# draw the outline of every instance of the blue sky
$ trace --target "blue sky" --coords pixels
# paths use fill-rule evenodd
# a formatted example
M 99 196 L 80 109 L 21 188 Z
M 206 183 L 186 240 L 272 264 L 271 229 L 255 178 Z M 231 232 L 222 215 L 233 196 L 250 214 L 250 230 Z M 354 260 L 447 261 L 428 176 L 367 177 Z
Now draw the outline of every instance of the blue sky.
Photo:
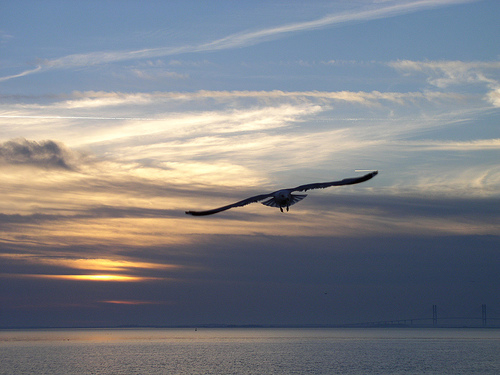
M 0 213 L 0 297 L 2 326 L 67 326 L 217 324 L 331 324 L 428 316 L 433 303 L 452 316 L 498 302 L 499 223 L 500 181 L 498 124 L 500 99 L 498 1 L 359 1 L 266 2 L 262 1 L 43 1 L 5 1 L 0 6 Z M 359 175 L 355 170 L 380 170 L 380 175 L 365 184 L 314 191 L 286 214 L 258 203 L 205 218 L 187 217 L 184 210 L 211 209 L 254 195 L 286 187 Z

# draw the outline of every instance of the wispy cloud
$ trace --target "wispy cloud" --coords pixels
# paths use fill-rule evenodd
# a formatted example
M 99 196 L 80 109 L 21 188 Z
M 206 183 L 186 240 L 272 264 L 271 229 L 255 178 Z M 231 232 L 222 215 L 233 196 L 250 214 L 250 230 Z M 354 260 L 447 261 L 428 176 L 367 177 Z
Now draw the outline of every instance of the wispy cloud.
M 29 69 L 17 74 L 8 76 L 0 77 L 0 82 L 10 80 L 10 79 L 22 77 L 27 75 L 42 71 L 42 69 L 43 69 L 41 65 L 38 65 L 37 67 L 33 69 Z
M 99 51 L 69 55 L 54 59 L 40 59 L 37 67 L 15 75 L 0 77 L 0 82 L 51 69 L 73 68 L 140 59 L 147 59 L 191 53 L 214 51 L 245 47 L 282 37 L 294 33 L 340 25 L 351 22 L 359 22 L 395 16 L 402 14 L 414 12 L 429 8 L 452 5 L 472 1 L 470 0 L 418 0 L 416 1 L 398 1 L 376 2 L 372 5 L 337 14 L 331 14 L 312 21 L 299 22 L 253 31 L 246 31 L 229 35 L 212 41 L 195 45 L 189 45 L 174 47 L 144 48 L 139 50 L 117 51 Z
M 180 74 L 175 72 L 162 70 L 158 70 L 154 71 L 155 70 L 132 69 L 132 73 L 139 78 L 150 80 L 155 80 L 164 78 L 175 79 L 184 79 L 188 78 L 188 74 Z
M 161 301 L 151 301 L 131 300 L 104 300 L 106 301 L 101 301 L 99 302 L 108 304 L 129 305 L 155 305 L 166 304 L 169 302 Z
M 273 171 L 304 170 L 311 167 L 326 168 L 332 160 L 345 159 L 346 153 L 353 156 L 368 153 L 379 162 L 388 158 L 380 151 L 389 146 L 397 153 L 402 153 L 405 146 L 396 147 L 394 142 L 430 129 L 440 128 L 454 122 L 454 113 L 466 100 L 461 94 L 423 92 L 397 93 L 393 92 L 245 91 L 199 91 L 192 93 L 168 93 L 75 92 L 71 96 L 8 106 L 12 117 L 3 118 L 11 127 L 5 127 L 4 136 L 19 137 L 28 132 L 36 139 L 59 139 L 72 148 L 89 148 L 105 156 L 107 161 L 87 166 L 77 163 L 80 172 L 113 176 L 113 180 L 131 178 L 144 179 L 196 186 L 262 186 L 270 181 Z M 360 168 L 380 168 L 362 159 L 341 163 L 351 166 L 349 170 Z M 424 116 L 420 115 L 421 108 L 430 106 L 434 108 Z M 135 117 L 148 112 L 149 118 Z M 97 112 L 103 116 L 90 116 Z M 114 117 L 118 114 L 131 117 Z
M 30 278 L 38 278 L 62 280 L 83 281 L 106 282 L 139 282 L 154 279 L 154 278 L 143 277 L 123 275 L 111 274 L 93 274 L 89 275 L 79 274 L 74 275 L 68 274 L 33 274 L 31 275 L 27 274 L 25 275 L 15 275 L 15 277 Z
M 10 41 L 14 39 L 13 35 L 11 35 L 7 33 L 3 30 L 0 30 L 0 45 L 6 44 Z
M 490 150 L 500 150 L 500 139 L 480 139 L 482 140 L 462 141 L 442 141 L 432 140 L 410 141 L 399 141 L 398 144 L 403 147 L 407 147 L 409 150 L 413 147 L 430 150 L 451 151 L 455 150 L 458 151 Z
M 500 61 L 493 61 L 489 62 L 479 61 L 472 62 L 458 61 L 421 61 L 399 60 L 401 61 L 390 62 L 389 66 L 406 73 L 422 73 L 428 76 L 427 80 L 430 84 L 440 88 L 446 88 L 453 85 L 459 85 L 484 84 L 491 90 L 485 95 L 486 100 L 496 107 L 500 107 L 499 92 L 500 94 L 500 83 L 498 79 L 500 68 Z
M 72 111 L 80 109 L 89 110 L 118 108 L 125 105 L 129 107 L 143 107 L 149 105 L 156 105 L 167 102 L 182 103 L 190 101 L 202 101 L 206 99 L 213 99 L 223 102 L 227 102 L 239 100 L 256 100 L 246 104 L 264 104 L 290 102 L 297 104 L 308 102 L 322 104 L 334 101 L 345 103 L 358 104 L 369 107 L 379 106 L 388 102 L 399 105 L 411 105 L 419 101 L 426 102 L 432 102 L 438 100 L 442 102 L 453 101 L 458 101 L 466 99 L 466 95 L 450 92 L 387 92 L 373 91 L 369 92 L 361 91 L 284 91 L 280 90 L 262 91 L 223 91 L 202 90 L 194 92 L 165 92 L 143 93 L 139 92 L 131 93 L 120 92 L 88 91 L 83 92 L 75 91 L 69 97 L 53 98 L 50 103 L 43 104 L 35 103 L 20 103 L 16 105 L 9 105 L 10 113 L 4 110 L 0 118 L 12 118 L 24 116 L 28 117 L 36 117 L 42 110 L 48 114 L 38 116 L 45 118 L 51 116 L 46 112 L 52 112 L 52 118 L 69 118 L 70 114 L 61 115 L 57 114 L 64 110 Z M 128 119 L 121 116 L 105 117 L 89 116 L 88 119 Z M 159 119 L 153 116 L 146 118 L 135 118 L 138 120 Z M 32 115 L 28 113 L 34 111 Z
M 321 18 L 311 21 L 299 22 L 260 30 L 252 32 L 245 32 L 228 36 L 199 46 L 200 51 L 225 49 L 248 46 L 279 37 L 287 34 L 339 25 L 344 23 L 366 21 L 377 19 L 390 17 L 434 7 L 449 5 L 466 2 L 468 0 L 444 0 L 440 1 L 422 0 L 416 1 L 391 1 L 376 3 L 370 7 L 358 9 L 338 14 L 331 14 Z
M 156 184 L 167 181 L 173 184 L 197 186 L 263 186 L 269 183 L 274 171 L 286 172 L 292 170 L 305 172 L 309 168 L 327 168 L 333 160 L 343 160 L 342 165 L 351 165 L 349 171 L 358 168 L 380 168 L 381 163 L 397 167 L 398 159 L 393 156 L 409 154 L 424 164 L 423 154 L 442 150 L 483 151 L 497 149 L 497 141 L 479 133 L 477 140 L 441 141 L 422 139 L 422 133 L 454 126 L 474 116 L 485 106 L 480 97 L 451 92 L 431 91 L 416 92 L 286 91 L 199 91 L 190 93 L 168 92 L 141 93 L 101 92 L 75 92 L 70 95 L 18 102 L 3 107 L 4 128 L 3 137 L 17 138 L 29 133 L 33 139 L 58 139 L 74 149 L 89 148 L 106 157 L 102 162 L 86 165 L 67 158 L 68 165 L 77 165 L 79 172 L 105 176 L 121 183 L 131 178 Z M 411 169 L 412 176 L 406 183 L 417 183 L 416 176 L 423 172 Z M 367 160 L 377 160 L 377 165 L 367 165 Z M 455 186 L 467 186 L 453 179 Z M 452 170 L 460 166 L 447 164 Z M 477 174 L 486 172 L 479 167 Z M 407 141 L 413 137 L 421 140 Z M 150 117 L 141 117 L 145 112 Z

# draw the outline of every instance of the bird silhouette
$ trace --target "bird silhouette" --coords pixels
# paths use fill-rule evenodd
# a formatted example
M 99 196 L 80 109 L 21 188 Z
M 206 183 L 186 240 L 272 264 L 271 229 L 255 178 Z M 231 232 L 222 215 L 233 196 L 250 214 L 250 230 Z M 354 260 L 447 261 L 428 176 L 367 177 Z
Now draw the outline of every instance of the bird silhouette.
M 305 184 L 292 188 L 278 190 L 271 193 L 258 195 L 250 197 L 232 204 L 209 210 L 203 211 L 186 211 L 186 214 L 197 216 L 203 216 L 215 214 L 235 207 L 241 207 L 252 203 L 259 202 L 267 206 L 280 208 L 282 213 L 284 208 L 289 212 L 289 207 L 305 198 L 307 194 L 291 194 L 294 192 L 303 192 L 314 189 L 322 189 L 334 186 L 350 185 L 364 182 L 369 180 L 378 174 L 378 171 L 374 171 L 360 177 L 348 178 L 337 181 Z

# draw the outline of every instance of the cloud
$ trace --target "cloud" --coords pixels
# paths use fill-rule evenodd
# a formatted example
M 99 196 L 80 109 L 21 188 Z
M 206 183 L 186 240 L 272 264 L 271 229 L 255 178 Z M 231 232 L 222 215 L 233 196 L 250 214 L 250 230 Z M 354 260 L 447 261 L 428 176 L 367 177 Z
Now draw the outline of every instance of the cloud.
M 50 140 L 39 142 L 22 139 L 15 139 L 0 144 L 0 163 L 4 164 L 32 166 L 40 168 L 72 170 L 75 168 L 74 161 L 80 157 L 80 155 L 70 150 L 60 143 Z
M 0 45 L 7 44 L 10 40 L 14 39 L 14 36 L 7 33 L 4 30 L 0 30 Z
M 189 75 L 185 74 L 176 73 L 171 71 L 161 70 L 132 69 L 132 73 L 137 77 L 143 79 L 149 80 L 168 79 L 185 79 L 189 77 Z
M 413 148 L 417 148 L 423 150 L 457 151 L 465 151 L 488 150 L 500 150 L 500 139 L 478 139 L 480 140 L 462 141 L 439 141 L 435 140 L 415 141 L 402 141 L 398 142 L 399 145 L 410 150 Z
M 437 101 L 446 102 L 463 100 L 467 97 L 456 93 L 436 92 L 387 92 L 373 91 L 369 92 L 361 91 L 284 91 L 280 90 L 260 91 L 226 91 L 201 90 L 193 92 L 137 92 L 133 93 L 121 92 L 89 91 L 74 91 L 70 96 L 52 97 L 48 104 L 30 103 L 21 103 L 17 105 L 9 105 L 9 109 L 16 108 L 20 111 L 2 115 L 0 118 L 12 118 L 26 116 L 24 117 L 46 118 L 51 115 L 34 115 L 42 110 L 52 112 L 52 118 L 79 118 L 68 114 L 61 114 L 61 110 L 67 110 L 86 109 L 91 110 L 125 106 L 130 108 L 164 104 L 167 102 L 180 104 L 192 101 L 202 101 L 206 99 L 214 99 L 221 103 L 231 101 L 235 104 L 250 106 L 260 104 L 273 105 L 285 102 L 296 104 L 327 104 L 333 101 L 344 103 L 358 104 L 369 107 L 380 106 L 385 103 L 401 105 L 409 105 L 421 102 L 433 102 Z M 117 115 L 112 117 L 86 116 L 95 119 L 127 119 L 127 117 Z M 147 118 L 137 116 L 136 120 L 158 119 L 154 115 Z M 26 111 L 34 111 L 33 115 Z
M 17 78 L 32 74 L 38 72 L 42 71 L 42 69 L 43 69 L 41 65 L 38 65 L 37 67 L 33 69 L 29 69 L 17 74 L 8 76 L 0 77 L 0 82 L 9 80 L 15 78 Z
M 274 236 L 276 228 L 266 228 L 270 220 L 290 220 L 288 232 L 324 235 L 334 232 L 324 220 L 328 212 L 313 212 L 315 199 L 309 199 L 297 209 L 309 224 L 298 222 L 297 216 L 279 217 L 271 210 L 255 205 L 210 221 L 186 221 L 183 212 L 188 209 L 212 208 L 256 194 L 302 183 L 348 177 L 357 169 L 381 169 L 381 175 L 367 188 L 325 192 L 330 198 L 344 193 L 375 196 L 412 197 L 430 195 L 434 197 L 493 198 L 498 196 L 499 170 L 484 156 L 499 149 L 498 140 L 483 132 L 470 139 L 457 133 L 452 140 L 432 135 L 465 120 L 471 112 L 470 97 L 459 93 L 425 91 L 403 92 L 357 91 L 202 91 L 192 92 L 130 92 L 79 91 L 64 95 L 35 98 L 12 98 L 13 104 L 0 104 L 6 126 L 4 133 L 12 138 L 30 134 L 32 139 L 57 139 L 58 151 L 43 157 L 12 151 L 23 146 L 37 155 L 47 148 L 44 142 L 18 139 L 1 144 L 9 151 L 2 159 L 4 165 L 36 165 L 38 169 L 27 186 L 24 174 L 16 168 L 4 168 L 4 186 L 0 188 L 4 215 L 0 219 L 7 240 L 24 239 L 35 242 L 42 238 L 45 244 L 69 243 L 97 245 L 101 242 L 131 244 L 185 243 L 193 240 L 193 235 L 257 232 Z M 328 223 L 335 222 L 335 235 L 352 235 L 362 228 L 368 233 L 382 233 L 386 229 L 374 222 L 377 215 L 363 211 L 339 213 L 334 201 L 330 210 L 335 213 Z M 461 228 L 455 219 L 445 221 L 410 218 L 400 224 L 386 219 L 387 228 L 404 233 L 411 232 L 413 223 L 423 232 L 457 233 Z M 467 232 L 489 231 L 492 226 L 468 225 Z M 485 103 L 479 98 L 474 97 L 473 105 Z M 85 159 L 81 159 L 79 148 L 86 150 Z M 80 173 L 60 173 L 70 169 Z
M 321 18 L 311 21 L 300 22 L 249 32 L 244 32 L 228 36 L 199 46 L 199 50 L 215 50 L 242 47 L 252 45 L 288 34 L 303 31 L 335 26 L 343 23 L 365 21 L 390 17 L 434 7 L 439 6 L 451 5 L 466 2 L 466 0 L 444 0 L 440 1 L 422 0 L 416 1 L 391 1 L 380 3 L 376 6 L 372 6 L 338 14 L 331 14 Z
M 99 302 L 109 304 L 130 305 L 159 305 L 169 303 L 165 301 L 149 301 L 129 300 L 109 300 L 107 301 L 101 301 Z
M 454 85 L 461 85 L 484 84 L 491 90 L 486 95 L 485 99 L 496 107 L 500 107 L 500 100 L 498 99 L 500 90 L 500 83 L 497 77 L 500 70 L 500 61 L 487 62 L 479 61 L 474 62 L 454 61 L 421 61 L 399 60 L 388 63 L 388 65 L 402 72 L 414 72 L 426 74 L 428 76 L 427 81 L 432 85 L 442 89 Z
M 308 176 L 315 179 L 325 173 L 351 174 L 354 169 L 387 168 L 405 176 L 399 180 L 394 172 L 384 176 L 385 184 L 413 186 L 426 190 L 433 188 L 450 193 L 449 188 L 463 194 L 470 186 L 470 181 L 489 173 L 493 177 L 498 174 L 482 161 L 479 153 L 498 150 L 498 141 L 489 134 L 478 133 L 473 140 L 462 137 L 438 140 L 429 138 L 429 132 L 460 125 L 470 117 L 475 118 L 476 107 L 485 103 L 478 97 L 471 98 L 460 93 L 425 91 L 421 92 L 283 91 L 202 91 L 192 92 L 119 92 L 85 91 L 48 98 L 17 98 L 17 103 L 3 106 L 5 134 L 14 138 L 30 132 L 32 139 L 58 139 L 74 150 L 82 148 L 102 158 L 87 165 L 81 160 L 63 159 L 67 165 L 87 174 L 86 182 L 68 181 L 72 188 L 79 184 L 94 189 L 104 186 L 110 190 L 131 194 L 147 195 L 166 181 L 179 189 L 172 197 L 188 186 L 190 191 L 196 186 L 203 191 L 215 187 L 225 190 L 253 186 L 273 189 L 279 182 L 294 185 L 297 177 Z M 470 189 L 469 194 L 491 194 L 495 186 L 495 178 L 488 178 L 482 185 L 485 189 Z M 465 161 L 456 156 L 436 163 L 430 169 L 428 161 L 445 157 L 444 152 L 470 153 Z M 118 194 L 114 197 L 102 191 L 101 202 L 117 201 Z M 405 166 L 411 154 L 412 162 Z M 419 179 L 424 174 L 431 179 Z M 78 152 L 69 152 L 75 158 Z M 444 182 L 440 176 L 447 176 Z
M 119 51 L 100 51 L 69 55 L 54 59 L 40 59 L 36 68 L 31 70 L 27 70 L 19 74 L 4 77 L 0 77 L 0 81 L 7 80 L 50 69 L 72 68 L 112 63 L 123 61 L 141 59 L 147 59 L 191 53 L 214 51 L 245 47 L 282 37 L 294 33 L 339 25 L 351 22 L 358 22 L 396 16 L 402 14 L 414 12 L 429 8 L 452 5 L 471 1 L 469 0 L 418 0 L 416 1 L 393 1 L 377 3 L 373 5 L 338 14 L 331 14 L 312 21 L 299 22 L 253 31 L 247 31 L 233 34 L 205 43 L 175 47 L 144 48 L 139 50 Z
M 487 95 L 488 101 L 496 107 L 499 107 L 500 109 L 500 88 L 495 88 L 494 90 L 490 91 Z
M 494 79 L 486 77 L 486 72 L 490 72 L 494 73 L 500 70 L 500 62 L 496 61 L 492 62 L 475 61 L 477 62 L 451 61 L 421 61 L 400 60 L 388 63 L 388 65 L 401 71 L 416 72 L 421 72 L 429 75 L 428 82 L 438 87 L 443 88 L 447 87 L 451 85 L 476 83 L 481 82 L 483 83 L 494 84 L 498 82 Z
M 386 142 L 430 129 L 446 126 L 469 115 L 471 98 L 460 93 L 435 92 L 325 91 L 215 91 L 202 90 L 194 92 L 119 92 L 85 91 L 48 98 L 15 98 L 18 104 L 0 104 L 0 122 L 5 124 L 4 136 L 10 138 L 23 137 L 28 133 L 32 139 L 58 139 L 73 148 L 84 147 L 122 161 L 147 160 L 162 164 L 172 173 L 176 169 L 185 180 L 196 175 L 197 182 L 202 170 L 212 170 L 214 165 L 226 171 L 232 170 L 250 176 L 249 171 L 270 158 L 276 162 L 267 165 L 287 169 L 296 166 L 331 160 L 333 156 Z M 276 154 L 276 147 L 280 147 L 282 153 Z M 479 98 L 471 99 L 484 105 Z M 166 176 L 164 168 L 159 175 Z M 209 159 L 211 166 L 205 165 Z M 358 165 L 353 168 L 366 168 Z

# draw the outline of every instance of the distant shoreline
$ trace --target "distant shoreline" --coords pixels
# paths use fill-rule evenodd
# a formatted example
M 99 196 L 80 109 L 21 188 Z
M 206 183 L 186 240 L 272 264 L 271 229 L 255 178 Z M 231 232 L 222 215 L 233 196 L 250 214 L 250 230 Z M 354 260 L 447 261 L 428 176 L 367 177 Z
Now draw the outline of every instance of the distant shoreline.
M 219 324 L 202 324 L 198 325 L 130 325 L 108 326 L 34 326 L 0 327 L 0 331 L 17 330 L 62 330 L 66 329 L 70 330 L 87 329 L 91 330 L 108 329 L 175 329 L 267 329 L 361 329 L 381 329 L 379 328 L 390 329 L 482 329 L 486 330 L 491 329 L 500 329 L 500 326 L 483 326 L 461 325 L 412 325 L 401 325 L 391 324 L 381 325 L 365 324 L 333 325 L 265 325 L 251 324 L 247 325 Z

